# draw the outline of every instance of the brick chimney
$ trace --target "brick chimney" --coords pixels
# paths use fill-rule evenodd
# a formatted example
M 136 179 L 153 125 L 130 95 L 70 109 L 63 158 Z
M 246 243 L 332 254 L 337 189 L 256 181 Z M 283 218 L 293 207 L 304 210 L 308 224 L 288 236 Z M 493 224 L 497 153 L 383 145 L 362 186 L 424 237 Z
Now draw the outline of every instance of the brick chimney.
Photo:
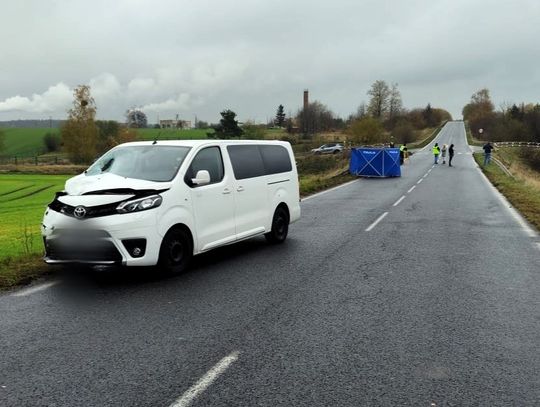
M 306 89 L 305 88 L 303 95 L 303 106 L 304 110 L 307 109 L 307 108 L 309 104 L 309 91 Z

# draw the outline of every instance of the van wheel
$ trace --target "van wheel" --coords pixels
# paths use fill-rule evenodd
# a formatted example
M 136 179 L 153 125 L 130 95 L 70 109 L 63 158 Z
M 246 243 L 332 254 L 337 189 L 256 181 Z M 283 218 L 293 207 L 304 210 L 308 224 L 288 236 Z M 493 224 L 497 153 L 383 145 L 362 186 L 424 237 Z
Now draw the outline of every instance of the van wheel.
M 278 207 L 275 212 L 273 217 L 271 231 L 265 234 L 267 241 L 271 243 L 280 243 L 284 242 L 288 234 L 289 218 L 287 211 L 282 207 Z
M 191 240 L 187 233 L 181 229 L 173 229 L 166 234 L 161 245 L 158 264 L 161 270 L 169 274 L 179 274 L 185 271 L 192 257 L 193 251 Z

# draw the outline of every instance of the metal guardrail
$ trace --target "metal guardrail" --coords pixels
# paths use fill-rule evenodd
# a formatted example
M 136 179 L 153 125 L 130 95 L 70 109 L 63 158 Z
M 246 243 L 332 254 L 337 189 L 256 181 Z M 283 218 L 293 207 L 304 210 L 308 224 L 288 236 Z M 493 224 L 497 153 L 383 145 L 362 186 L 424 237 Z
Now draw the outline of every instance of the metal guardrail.
M 513 141 L 510 141 L 506 142 L 494 142 L 494 146 L 497 147 L 527 147 L 540 148 L 540 143 L 532 142 L 523 142 Z

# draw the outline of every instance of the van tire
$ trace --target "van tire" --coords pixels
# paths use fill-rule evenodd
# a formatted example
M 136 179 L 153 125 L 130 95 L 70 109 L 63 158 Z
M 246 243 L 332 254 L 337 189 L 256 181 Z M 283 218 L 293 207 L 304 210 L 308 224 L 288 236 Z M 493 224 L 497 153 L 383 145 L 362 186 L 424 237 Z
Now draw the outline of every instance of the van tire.
M 187 232 L 179 228 L 169 230 L 165 236 L 161 244 L 158 265 L 160 270 L 168 274 L 179 274 L 185 271 L 193 255 L 193 248 L 191 238 Z
M 281 206 L 280 206 L 275 209 L 272 221 L 271 231 L 265 234 L 265 238 L 266 238 L 268 242 L 275 244 L 284 242 L 287 236 L 288 232 L 289 220 L 289 216 L 287 210 Z

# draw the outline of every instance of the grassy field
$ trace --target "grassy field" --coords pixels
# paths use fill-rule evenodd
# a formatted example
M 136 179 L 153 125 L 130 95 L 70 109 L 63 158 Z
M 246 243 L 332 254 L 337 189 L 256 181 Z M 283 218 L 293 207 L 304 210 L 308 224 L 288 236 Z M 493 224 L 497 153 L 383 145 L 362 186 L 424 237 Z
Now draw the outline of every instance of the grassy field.
M 9 156 L 28 156 L 39 155 L 43 153 L 45 149 L 43 141 L 45 134 L 49 132 L 58 134 L 60 129 L 50 128 L 0 128 L 0 129 L 5 135 L 5 139 L 4 143 L 6 148 L 0 155 Z
M 0 242 L 0 261 L 8 257 L 15 257 L 32 253 L 38 253 L 42 251 L 42 245 L 40 239 L 40 225 L 45 207 L 53 198 L 55 192 L 63 189 L 65 180 L 71 176 L 61 175 L 11 175 L 2 174 L 0 178 L 0 234 L 2 238 Z
M 18 284 L 43 273 L 46 269 L 40 259 L 43 248 L 40 235 L 40 227 L 45 207 L 53 198 L 55 192 L 63 189 L 65 180 L 71 176 L 64 175 L 14 175 L 0 174 L 0 234 L 1 238 L 0 243 L 0 288 Z
M 136 129 L 140 140 L 147 140 L 164 139 L 203 139 L 207 138 L 207 132 L 212 131 L 209 129 Z

